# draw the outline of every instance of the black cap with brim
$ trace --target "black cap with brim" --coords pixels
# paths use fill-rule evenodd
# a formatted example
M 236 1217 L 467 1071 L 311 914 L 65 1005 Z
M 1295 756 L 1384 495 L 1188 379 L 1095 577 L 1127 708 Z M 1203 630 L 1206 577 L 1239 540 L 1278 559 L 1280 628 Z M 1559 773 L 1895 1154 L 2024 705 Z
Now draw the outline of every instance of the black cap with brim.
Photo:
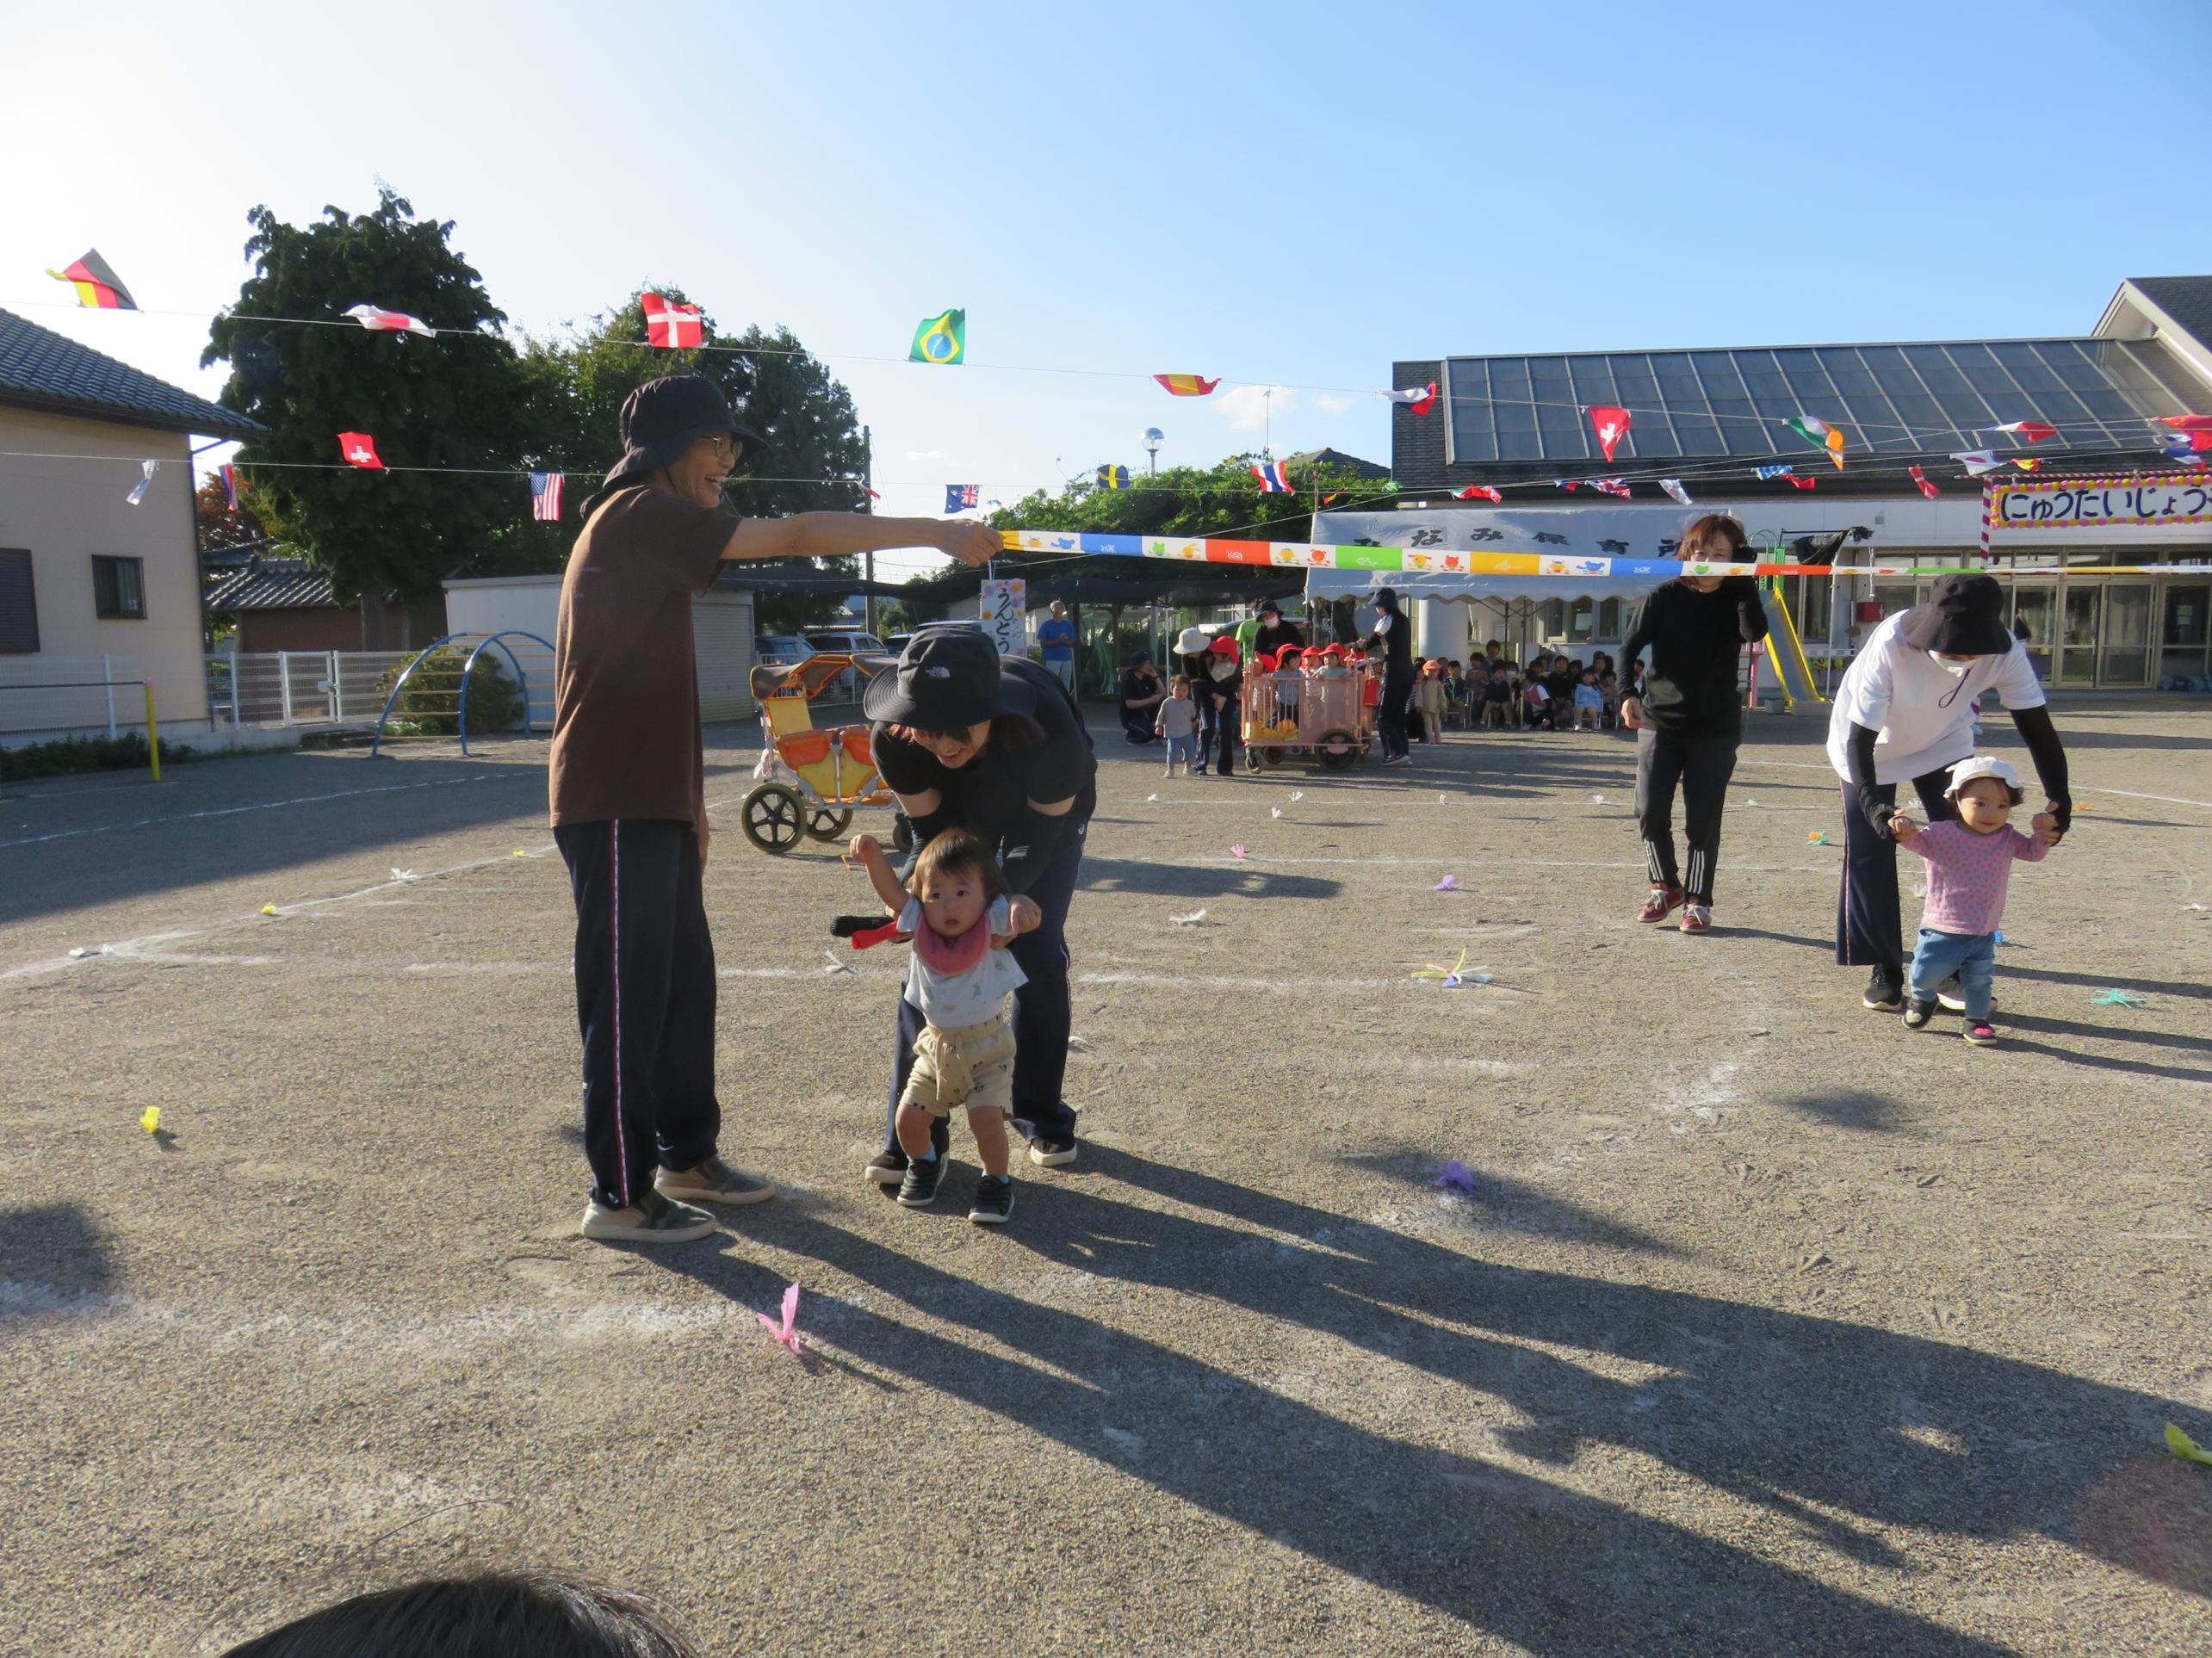
M 920 632 L 907 646 L 895 668 L 871 679 L 862 697 L 862 712 L 870 721 L 936 732 L 962 732 L 1001 715 L 1032 715 L 1036 705 L 1032 688 L 1003 671 L 995 643 L 978 629 L 940 628 Z
M 2003 619 L 2004 589 L 1994 577 L 1979 573 L 1939 575 L 1931 585 L 1929 600 L 1909 609 L 1901 626 L 1900 636 L 1911 647 L 1951 656 L 2005 655 L 2017 641 Z

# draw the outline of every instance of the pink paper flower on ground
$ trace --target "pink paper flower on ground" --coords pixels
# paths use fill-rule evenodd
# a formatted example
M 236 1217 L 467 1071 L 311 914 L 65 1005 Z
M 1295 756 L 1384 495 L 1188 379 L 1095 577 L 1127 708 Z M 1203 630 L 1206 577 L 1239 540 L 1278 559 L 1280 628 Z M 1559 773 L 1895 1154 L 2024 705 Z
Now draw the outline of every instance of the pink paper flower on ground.
M 1451 892 L 1458 890 L 1457 875 L 1447 873 L 1433 889 L 1438 892 Z
M 1230 855 L 1233 859 L 1244 860 L 1247 856 L 1247 850 L 1242 844 L 1230 845 L 1229 851 Z
M 759 1321 L 778 1342 L 786 1347 L 795 1357 L 802 1356 L 803 1350 L 801 1339 L 796 1330 L 796 1321 L 800 1293 L 799 1287 L 796 1283 L 787 1287 L 783 1297 L 781 1309 L 781 1323 L 765 1315 L 756 1315 Z

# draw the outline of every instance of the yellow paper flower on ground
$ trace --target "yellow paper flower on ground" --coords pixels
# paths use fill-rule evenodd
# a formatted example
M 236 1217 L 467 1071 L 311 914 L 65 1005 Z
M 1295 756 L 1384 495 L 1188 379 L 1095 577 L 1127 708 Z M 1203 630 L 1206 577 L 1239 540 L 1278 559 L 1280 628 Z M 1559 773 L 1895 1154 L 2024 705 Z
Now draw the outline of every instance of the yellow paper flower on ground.
M 160 1131 L 161 1111 L 158 1106 L 149 1106 L 141 1115 L 139 1120 L 141 1128 L 149 1134 L 157 1134 Z

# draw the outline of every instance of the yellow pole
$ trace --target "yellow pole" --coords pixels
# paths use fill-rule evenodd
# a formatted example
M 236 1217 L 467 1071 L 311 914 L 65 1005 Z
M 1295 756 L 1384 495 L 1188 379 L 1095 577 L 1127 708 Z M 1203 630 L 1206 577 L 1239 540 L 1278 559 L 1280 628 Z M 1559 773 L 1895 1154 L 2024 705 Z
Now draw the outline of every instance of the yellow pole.
M 148 742 L 152 768 L 152 780 L 158 783 L 161 778 L 158 731 L 156 713 L 156 701 L 153 689 L 150 683 L 141 682 L 145 697 Z

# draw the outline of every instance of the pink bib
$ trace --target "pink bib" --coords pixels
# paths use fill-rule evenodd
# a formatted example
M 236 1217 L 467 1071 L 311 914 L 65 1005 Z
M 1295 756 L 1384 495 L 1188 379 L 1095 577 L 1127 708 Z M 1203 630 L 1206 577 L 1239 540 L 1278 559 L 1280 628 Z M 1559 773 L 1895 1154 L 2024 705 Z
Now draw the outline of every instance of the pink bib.
M 957 974 L 967 972 L 981 964 L 990 945 L 991 927 L 988 914 L 957 939 L 946 939 L 925 923 L 914 934 L 914 950 L 920 962 L 939 974 Z

